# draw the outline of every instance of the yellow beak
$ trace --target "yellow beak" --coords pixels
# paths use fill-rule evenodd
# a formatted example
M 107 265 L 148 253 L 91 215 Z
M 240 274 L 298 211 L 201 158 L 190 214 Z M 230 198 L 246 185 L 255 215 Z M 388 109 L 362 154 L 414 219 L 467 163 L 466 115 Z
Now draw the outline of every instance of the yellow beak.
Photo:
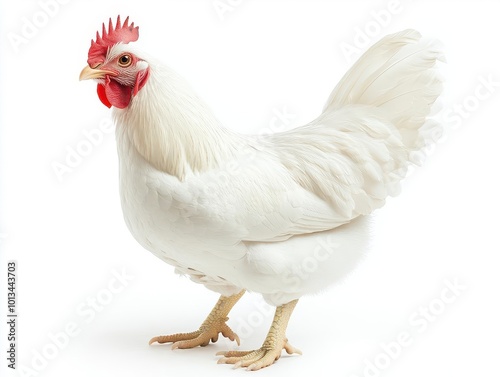
M 80 81 L 84 80 L 93 79 L 101 79 L 105 78 L 106 75 L 109 75 L 116 76 L 116 73 L 112 71 L 98 69 L 94 69 L 89 66 L 86 66 L 81 72 L 79 78 Z

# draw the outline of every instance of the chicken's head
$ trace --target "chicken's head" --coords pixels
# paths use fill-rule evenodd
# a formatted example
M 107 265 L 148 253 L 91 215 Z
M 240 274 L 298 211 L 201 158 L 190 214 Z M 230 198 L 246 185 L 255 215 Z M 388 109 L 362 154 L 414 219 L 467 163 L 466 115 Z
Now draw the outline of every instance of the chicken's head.
M 137 56 L 127 48 L 127 43 L 138 41 L 138 27 L 134 27 L 134 23 L 128 24 L 129 18 L 127 18 L 122 26 L 119 15 L 114 28 L 110 18 L 108 31 L 103 23 L 102 36 L 97 32 L 95 41 L 91 40 L 91 46 L 88 53 L 88 64 L 80 74 L 80 80 L 93 79 L 98 80 L 97 92 L 102 103 L 108 107 L 114 106 L 121 109 L 126 108 L 132 99 L 147 82 L 150 69 L 148 63 Z

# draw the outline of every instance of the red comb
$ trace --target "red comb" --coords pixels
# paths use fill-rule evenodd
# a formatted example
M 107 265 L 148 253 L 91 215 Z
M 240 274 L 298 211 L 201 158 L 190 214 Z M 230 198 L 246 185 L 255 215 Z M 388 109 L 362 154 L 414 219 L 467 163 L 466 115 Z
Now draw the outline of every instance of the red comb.
M 110 17 L 109 22 L 109 27 L 107 32 L 104 22 L 102 28 L 102 38 L 99 34 L 99 32 L 96 33 L 96 40 L 91 40 L 91 46 L 88 53 L 88 59 L 87 61 L 90 67 L 94 67 L 104 61 L 109 47 L 110 47 L 120 42 L 125 44 L 131 42 L 137 41 L 139 36 L 138 31 L 138 27 L 134 27 L 134 22 L 128 25 L 129 17 L 127 17 L 122 26 L 118 15 L 115 28 Z

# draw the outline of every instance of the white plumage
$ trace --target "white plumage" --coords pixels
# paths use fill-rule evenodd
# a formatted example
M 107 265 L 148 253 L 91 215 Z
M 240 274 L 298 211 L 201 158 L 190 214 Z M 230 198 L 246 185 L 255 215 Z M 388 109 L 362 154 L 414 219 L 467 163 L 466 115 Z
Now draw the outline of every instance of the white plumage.
M 319 232 L 336 228 L 383 205 L 387 196 L 396 194 L 410 160 L 410 152 L 424 146 L 426 141 L 420 130 L 441 88 L 434 62 L 442 55 L 434 42 L 422 42 L 417 32 L 409 30 L 384 38 L 370 49 L 351 69 L 333 91 L 322 114 L 308 125 L 267 137 L 255 137 L 235 134 L 222 128 L 211 112 L 179 77 L 163 66 L 148 59 L 152 76 L 127 109 L 115 109 L 113 114 L 117 125 L 117 139 L 120 162 L 120 189 L 124 214 L 128 227 L 141 245 L 195 280 L 222 294 L 236 293 L 242 289 L 259 292 L 273 305 L 282 304 L 310 292 L 309 286 L 321 289 L 340 277 L 352 267 L 351 262 L 345 269 L 337 265 L 352 254 L 359 255 L 358 238 L 366 236 L 366 227 L 361 231 L 354 229 L 366 220 L 324 234 Z M 331 266 L 311 275 L 309 281 L 291 288 L 286 281 L 301 279 L 293 274 L 294 266 L 299 267 L 323 238 L 334 238 L 340 262 L 333 255 L 324 262 Z M 113 53 L 132 50 L 130 45 L 118 45 Z
M 427 123 L 431 107 L 440 93 L 442 84 L 435 67 L 442 54 L 436 42 L 423 40 L 417 31 L 408 30 L 386 37 L 370 48 L 348 72 L 333 91 L 319 117 L 303 127 L 265 137 L 240 135 L 222 127 L 210 110 L 180 77 L 164 66 L 135 49 L 134 44 L 116 44 L 109 49 L 103 67 L 125 53 L 138 57 L 137 69 L 150 69 L 147 83 L 132 97 L 128 107 L 114 109 L 120 170 L 120 195 L 125 221 L 132 234 L 142 246 L 193 280 L 225 296 L 235 295 L 244 290 L 261 293 L 268 303 L 279 306 L 320 290 L 340 279 L 350 272 L 362 256 L 367 243 L 369 214 L 384 204 L 386 197 L 399 193 L 399 184 L 411 162 L 411 153 L 425 146 L 433 129 Z

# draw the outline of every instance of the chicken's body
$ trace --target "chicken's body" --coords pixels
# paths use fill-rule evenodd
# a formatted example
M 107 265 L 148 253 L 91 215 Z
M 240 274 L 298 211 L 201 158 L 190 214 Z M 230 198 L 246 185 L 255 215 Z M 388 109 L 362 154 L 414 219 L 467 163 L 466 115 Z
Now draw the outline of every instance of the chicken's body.
M 201 333 L 225 316 L 244 290 L 258 292 L 270 303 L 280 307 L 275 318 L 276 324 L 286 317 L 285 326 L 298 298 L 325 288 L 351 271 L 364 252 L 368 235 L 367 215 L 383 205 L 387 196 L 395 194 L 410 162 L 410 154 L 425 145 L 432 130 L 424 126 L 431 107 L 442 89 L 434 64 L 441 54 L 433 42 L 422 42 L 417 31 L 406 31 L 385 38 L 369 50 L 354 66 L 335 89 L 320 116 L 308 125 L 284 133 L 263 137 L 240 135 L 223 128 L 209 109 L 176 74 L 151 59 L 140 61 L 147 70 L 147 82 L 132 96 L 129 105 L 114 109 L 120 169 L 120 193 L 125 220 L 132 234 L 141 245 L 194 281 L 220 293 L 222 297 Z M 262 349 L 275 348 L 272 354 L 247 355 L 228 353 L 224 360 L 257 369 L 272 363 L 284 347 L 290 352 L 295 351 L 287 342 L 282 330 L 268 336 Z M 196 344 L 200 331 L 195 334 L 166 337 L 160 342 L 178 340 L 181 348 L 206 344 L 213 335 Z M 130 45 L 116 44 L 108 50 L 108 60 L 134 50 Z M 230 329 L 214 331 L 235 338 Z M 267 343 L 282 339 L 272 347 Z
M 231 169 L 206 174 L 194 175 L 182 181 L 156 170 L 139 155 L 119 126 L 117 130 L 118 150 L 120 158 L 120 188 L 123 212 L 128 228 L 140 244 L 161 259 L 176 267 L 177 272 L 189 275 L 193 281 L 204 284 L 208 288 L 225 295 L 235 294 L 242 289 L 261 293 L 270 304 L 279 305 L 321 289 L 350 270 L 353 263 L 364 249 L 365 228 L 363 219 L 332 230 L 307 234 L 273 242 L 263 242 L 255 240 L 255 233 L 262 234 L 263 240 L 270 232 L 269 227 L 281 225 L 285 228 L 297 227 L 290 218 L 298 218 L 306 211 L 318 206 L 314 197 L 300 199 L 300 195 L 288 193 L 283 181 L 293 184 L 290 178 L 281 181 L 271 174 L 274 163 L 258 170 L 247 161 L 245 167 L 236 162 Z M 261 210 L 252 209 L 251 205 L 260 201 L 252 196 L 268 193 L 267 200 L 275 200 L 281 211 L 270 207 L 273 203 L 261 203 Z M 317 259 L 319 270 L 304 280 L 304 265 L 312 256 Z M 289 190 L 303 191 L 299 186 Z M 302 206 L 311 203 L 309 207 Z
M 208 157 L 218 166 L 199 172 L 192 172 L 186 157 L 180 158 L 178 162 L 186 173 L 180 177 L 160 171 L 140 154 L 133 139 L 139 133 L 133 106 L 152 105 L 147 85 L 143 90 L 143 96 L 138 95 L 130 109 L 114 111 L 120 169 L 120 190 L 125 221 L 131 232 L 141 245 L 169 264 L 174 265 L 180 273 L 189 275 L 194 281 L 205 284 L 209 288 L 225 295 L 235 294 L 243 289 L 261 293 L 271 304 L 280 305 L 324 287 L 350 270 L 352 264 L 345 261 L 356 259 L 364 249 L 365 230 L 361 228 L 362 220 L 335 228 L 357 216 L 350 213 L 342 216 L 323 200 L 297 183 L 290 172 L 277 157 L 269 140 L 237 135 L 227 132 L 213 135 L 206 130 L 203 138 L 195 148 L 208 141 L 219 147 L 209 151 L 215 155 Z M 303 279 L 303 264 L 317 253 L 322 271 L 316 271 L 307 280 Z M 179 118 L 170 119 L 167 112 L 157 118 L 166 124 L 178 122 L 178 128 L 185 131 L 194 126 L 183 123 L 181 114 L 173 114 Z M 165 139 L 181 151 L 185 148 L 180 140 L 168 135 Z M 202 114 L 198 108 L 183 110 L 191 111 L 205 121 L 210 120 L 211 113 Z M 158 108 L 165 109 L 183 105 L 173 102 Z M 219 157 L 220 149 L 227 148 L 224 157 Z M 155 66 L 148 83 L 153 83 Z M 299 284 L 291 284 L 299 279 L 304 280 Z

